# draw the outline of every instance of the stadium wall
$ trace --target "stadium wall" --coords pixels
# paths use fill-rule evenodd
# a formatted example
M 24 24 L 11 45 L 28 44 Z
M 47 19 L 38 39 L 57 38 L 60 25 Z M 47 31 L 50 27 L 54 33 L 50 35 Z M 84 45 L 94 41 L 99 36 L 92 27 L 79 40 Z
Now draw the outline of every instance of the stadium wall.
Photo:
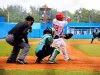
M 93 37 L 92 34 L 91 34 L 93 30 L 96 28 L 100 29 L 100 24 L 98 23 L 90 23 L 92 24 L 88 23 L 70 23 L 64 27 L 64 31 L 63 32 L 64 34 L 68 33 L 72 33 L 75 35 L 71 38 L 80 39 L 88 39 Z M 47 22 L 49 23 L 44 24 L 46 23 L 34 23 L 32 26 L 32 33 L 29 33 L 28 36 L 30 38 L 41 38 L 43 34 L 43 30 L 47 27 L 52 27 L 52 23 L 51 23 Z M 5 38 L 9 30 L 13 28 L 16 24 L 17 23 L 10 23 L 4 22 L 0 22 L 0 37 L 1 39 Z M 80 33 L 81 34 L 78 34 L 78 30 Z M 91 33 L 90 32 L 91 30 Z

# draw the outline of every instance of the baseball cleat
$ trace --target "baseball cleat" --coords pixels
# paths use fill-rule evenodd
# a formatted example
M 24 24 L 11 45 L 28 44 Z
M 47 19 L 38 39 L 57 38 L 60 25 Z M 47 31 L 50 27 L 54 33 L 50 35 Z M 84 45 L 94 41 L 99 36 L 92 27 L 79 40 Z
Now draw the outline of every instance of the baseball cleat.
M 18 64 L 29 64 L 27 62 L 22 59 L 19 59 L 15 62 Z
M 35 62 L 36 64 L 40 64 L 42 60 L 42 59 L 37 58 Z
M 54 61 L 50 61 L 50 60 L 46 63 L 49 64 L 56 64 L 56 62 Z
M 68 61 L 72 60 L 70 59 L 70 58 L 66 60 Z
M 41 64 L 41 61 L 37 61 L 36 59 L 35 64 Z
M 8 58 L 7 63 L 16 63 L 16 60 L 9 59 Z

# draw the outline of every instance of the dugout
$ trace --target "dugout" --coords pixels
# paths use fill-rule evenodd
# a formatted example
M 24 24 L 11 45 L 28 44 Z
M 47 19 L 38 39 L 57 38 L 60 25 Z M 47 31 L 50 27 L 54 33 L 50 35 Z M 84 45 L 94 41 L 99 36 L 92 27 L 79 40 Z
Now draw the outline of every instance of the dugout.
M 92 33 L 96 27 L 97 28 L 98 28 L 100 32 L 100 23 L 69 23 L 67 26 L 67 33 L 73 33 L 75 35 L 71 38 L 81 38 L 79 39 L 83 38 L 81 39 L 85 38 L 84 39 L 88 38 L 92 38 L 93 36 L 92 37 Z

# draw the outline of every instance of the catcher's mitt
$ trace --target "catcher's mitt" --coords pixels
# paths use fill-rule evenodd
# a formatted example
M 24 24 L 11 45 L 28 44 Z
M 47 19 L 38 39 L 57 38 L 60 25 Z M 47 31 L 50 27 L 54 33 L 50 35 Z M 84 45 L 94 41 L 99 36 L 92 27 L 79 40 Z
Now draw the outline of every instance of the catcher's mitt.
M 69 39 L 74 35 L 70 33 L 68 34 L 64 34 L 64 38 L 67 39 Z

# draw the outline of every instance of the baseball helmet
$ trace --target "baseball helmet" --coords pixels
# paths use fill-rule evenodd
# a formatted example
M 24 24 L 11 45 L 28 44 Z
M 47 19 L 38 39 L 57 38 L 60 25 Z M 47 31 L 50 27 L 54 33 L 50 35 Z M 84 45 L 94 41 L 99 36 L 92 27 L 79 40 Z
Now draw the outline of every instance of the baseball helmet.
M 53 32 L 52 28 L 46 28 L 43 32 L 43 34 L 49 34 L 53 35 L 54 34 L 54 30 Z
M 56 14 L 56 19 L 60 21 L 62 21 L 64 17 L 63 13 L 59 12 Z

